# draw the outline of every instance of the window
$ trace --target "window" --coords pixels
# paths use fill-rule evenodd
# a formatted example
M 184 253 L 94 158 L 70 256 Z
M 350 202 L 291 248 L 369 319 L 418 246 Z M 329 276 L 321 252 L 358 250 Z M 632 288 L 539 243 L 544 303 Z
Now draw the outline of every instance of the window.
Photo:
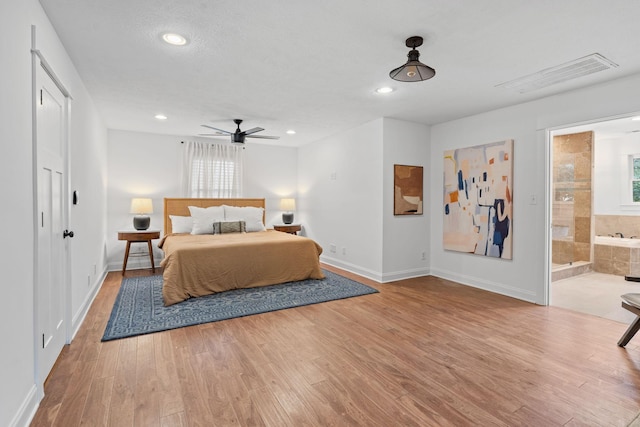
M 629 165 L 630 189 L 631 203 L 640 203 L 640 154 L 629 155 L 630 164 Z
M 183 188 L 184 197 L 205 198 L 233 198 L 242 196 L 242 179 L 243 151 L 242 147 L 227 145 L 192 142 L 187 142 L 184 155 Z
M 191 175 L 192 185 L 190 197 L 209 197 L 203 195 L 211 194 L 211 197 L 220 197 L 219 194 L 225 194 L 234 192 L 234 176 L 235 162 L 219 160 L 209 161 L 202 159 L 194 159 L 191 168 Z
M 628 188 L 627 193 L 625 197 L 627 199 L 627 203 L 637 204 L 640 205 L 640 154 L 630 154 L 628 158 L 627 187 Z

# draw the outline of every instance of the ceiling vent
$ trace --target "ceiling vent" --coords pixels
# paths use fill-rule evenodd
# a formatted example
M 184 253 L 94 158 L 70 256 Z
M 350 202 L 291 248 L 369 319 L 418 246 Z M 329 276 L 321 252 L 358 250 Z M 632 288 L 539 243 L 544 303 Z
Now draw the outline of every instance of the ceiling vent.
M 552 85 L 613 68 L 619 66 L 596 52 L 590 55 L 556 66 L 542 70 L 532 74 L 497 85 L 496 87 L 501 87 L 521 93 L 524 93 L 548 87 Z

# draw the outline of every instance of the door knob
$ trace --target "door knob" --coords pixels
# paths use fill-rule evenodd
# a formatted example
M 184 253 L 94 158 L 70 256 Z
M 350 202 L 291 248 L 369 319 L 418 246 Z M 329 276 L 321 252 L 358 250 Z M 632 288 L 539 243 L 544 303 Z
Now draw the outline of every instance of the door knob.
M 74 231 L 64 230 L 63 234 L 63 238 L 69 237 L 72 238 L 74 237 Z

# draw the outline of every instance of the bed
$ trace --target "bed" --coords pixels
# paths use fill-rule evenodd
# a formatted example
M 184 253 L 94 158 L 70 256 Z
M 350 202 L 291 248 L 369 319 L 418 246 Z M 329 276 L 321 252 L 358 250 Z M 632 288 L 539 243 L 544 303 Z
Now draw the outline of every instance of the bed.
M 310 238 L 264 229 L 264 199 L 208 199 L 164 198 L 164 235 L 159 244 L 165 255 L 161 263 L 163 270 L 163 296 L 165 305 L 171 305 L 188 299 L 233 289 L 255 287 L 308 279 L 324 279 L 319 260 L 322 248 Z M 213 223 L 217 233 L 212 235 L 209 228 Z

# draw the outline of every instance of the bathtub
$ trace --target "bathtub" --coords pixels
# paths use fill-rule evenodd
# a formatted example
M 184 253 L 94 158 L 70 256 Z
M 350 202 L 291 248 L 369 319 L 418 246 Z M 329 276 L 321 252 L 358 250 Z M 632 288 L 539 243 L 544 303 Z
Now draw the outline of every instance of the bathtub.
M 595 236 L 594 243 L 600 245 L 614 246 L 632 248 L 640 248 L 640 238 L 625 238 L 606 236 Z

